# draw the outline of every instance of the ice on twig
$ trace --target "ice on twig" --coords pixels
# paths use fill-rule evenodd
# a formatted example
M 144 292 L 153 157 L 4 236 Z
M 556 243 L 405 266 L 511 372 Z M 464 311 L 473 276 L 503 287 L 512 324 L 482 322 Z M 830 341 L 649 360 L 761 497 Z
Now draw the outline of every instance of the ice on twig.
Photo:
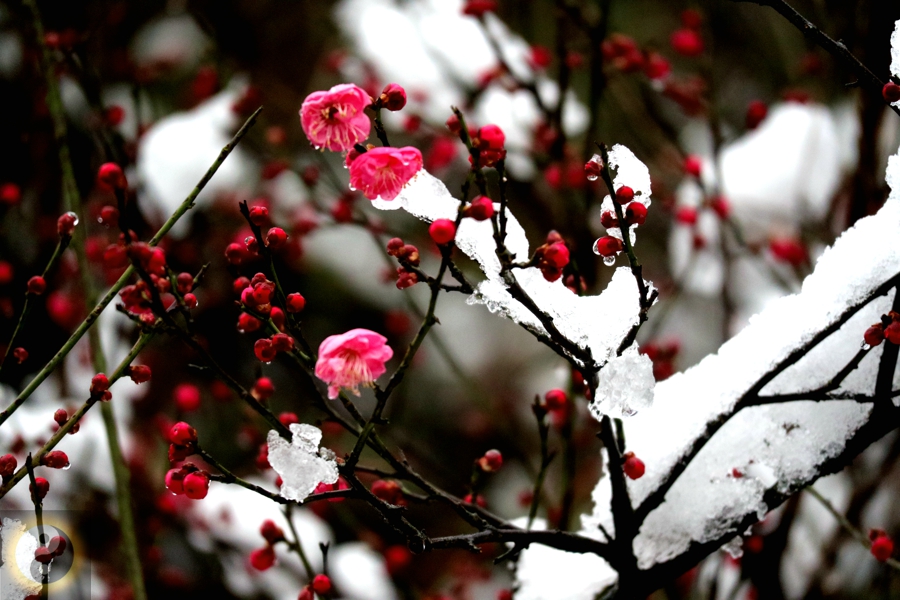
M 280 495 L 286 499 L 300 502 L 307 498 L 320 483 L 332 484 L 338 481 L 338 471 L 334 453 L 326 448 L 318 448 L 323 434 L 316 426 L 305 424 L 291 424 L 290 429 L 293 435 L 293 440 L 289 443 L 274 430 L 270 431 L 268 437 L 268 459 L 270 464 L 283 480 Z
M 596 395 L 589 406 L 590 412 L 598 421 L 605 415 L 616 418 L 633 416 L 639 411 L 650 407 L 653 401 L 655 384 L 652 361 L 645 355 L 639 354 L 636 345 L 632 345 L 620 356 L 612 358 L 599 373 Z

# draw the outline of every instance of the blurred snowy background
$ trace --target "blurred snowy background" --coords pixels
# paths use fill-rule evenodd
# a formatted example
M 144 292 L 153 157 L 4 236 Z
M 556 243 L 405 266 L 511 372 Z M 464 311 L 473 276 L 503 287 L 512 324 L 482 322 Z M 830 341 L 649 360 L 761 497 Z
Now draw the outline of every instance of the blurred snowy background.
M 463 14 L 462 0 L 39 1 L 54 47 L 76 172 L 87 206 L 87 247 L 98 282 L 112 283 L 123 270 L 103 252 L 119 233 L 95 219 L 110 198 L 93 181 L 98 164 L 112 160 L 124 165 L 136 202 L 128 215 L 146 240 L 189 192 L 243 119 L 259 105 L 266 107 L 258 125 L 224 165 L 165 244 L 172 266 L 191 271 L 212 263 L 200 290 L 196 326 L 223 365 L 248 383 L 261 373 L 249 338 L 237 333 L 232 279 L 256 270 L 227 266 L 222 250 L 249 234 L 236 206 L 241 199 L 268 203 L 273 222 L 289 230 L 291 247 L 278 258 L 284 284 L 307 297 L 304 327 L 312 343 L 357 326 L 382 332 L 396 351 L 412 339 L 428 297 L 423 285 L 397 291 L 383 245 L 395 235 L 421 247 L 424 270 L 433 272 L 439 260 L 421 222 L 400 211 L 380 212 L 348 189 L 341 156 L 313 152 L 296 116 L 305 95 L 342 82 L 355 82 L 375 97 L 386 83 L 397 82 L 410 94 L 406 109 L 384 116 L 393 143 L 421 148 L 427 168 L 456 195 L 468 169 L 464 151 L 443 125 L 457 105 L 475 125 L 498 124 L 507 135 L 511 206 L 533 248 L 554 228 L 568 241 L 577 269 L 565 283 L 593 295 L 605 290 L 615 272 L 590 251 L 601 234 L 601 188 L 583 176 L 596 141 L 627 146 L 650 170 L 653 202 L 637 248 L 646 276 L 661 292 L 639 339 L 659 382 L 696 364 L 746 327 L 752 316 L 799 287 L 825 248 L 858 220 L 877 211 L 889 194 L 884 172 L 900 141 L 900 121 L 875 93 L 844 85 L 856 79 L 769 9 L 725 1 L 503 1 L 482 22 Z M 524 516 L 539 461 L 539 442 L 530 404 L 553 387 L 574 392 L 572 416 L 553 428 L 550 444 L 560 453 L 548 474 L 540 517 L 551 525 L 577 530 L 594 510 L 592 491 L 603 473 L 595 425 L 566 364 L 514 324 L 451 293 L 440 298 L 437 326 L 391 405 L 388 437 L 429 479 L 464 496 L 473 460 L 495 447 L 507 460 L 482 493 L 490 509 L 509 520 Z M 149 597 L 295 598 L 305 581 L 295 556 L 279 552 L 277 567 L 261 573 L 248 566 L 248 554 L 263 543 L 258 526 L 267 518 L 284 523 L 279 507 L 241 488 L 214 484 L 203 502 L 172 496 L 164 488 L 167 425 L 185 418 L 198 428 L 205 449 L 240 475 L 272 489 L 276 474 L 255 464 L 267 431 L 174 340 L 158 340 L 140 357 L 155 376 L 140 387 L 124 379 L 112 389 L 131 474 Z M 17 1 L 0 3 L 0 94 L 8 115 L 1 121 L 0 340 L 10 339 L 27 279 L 42 268 L 53 249 L 60 204 L 59 169 L 29 15 Z M 765 517 L 746 537 L 741 559 L 718 551 L 653 598 L 900 598 L 900 583 L 809 494 L 799 494 Z M 342 599 L 420 598 L 492 599 L 515 585 L 513 569 L 490 562 L 502 549 L 489 547 L 482 555 L 453 551 L 412 556 L 392 530 L 363 504 L 344 500 L 295 511 L 295 522 L 308 555 L 321 564 L 320 542 L 329 542 L 328 568 Z M 128 598 L 118 546 L 113 478 L 101 418 L 92 412 L 62 445 L 74 467 L 52 474 L 48 508 L 79 511 L 79 535 L 91 560 L 93 598 Z M 900 531 L 896 494 L 900 438 L 891 434 L 816 488 L 856 527 Z M 797 0 L 796 6 L 883 78 L 889 74 L 891 33 L 900 14 L 897 3 Z M 67 260 L 28 327 L 30 360 L 4 370 L 1 395 L 4 407 L 61 345 L 86 312 Z M 23 456 L 52 433 L 52 411 L 82 403 L 92 374 L 83 343 L 0 432 L 0 450 Z M 523 598 L 593 598 L 602 579 L 596 559 L 563 557 L 567 567 L 590 575 L 558 581 L 553 558 L 538 551 L 524 554 L 517 569 Z M 276 361 L 261 370 L 276 383 L 271 408 L 322 426 L 325 445 L 341 455 L 354 441 L 312 407 L 310 384 Z M 111 365 L 127 352 L 135 332 L 110 306 L 100 322 Z M 460 529 L 427 507 L 410 506 L 411 519 L 438 533 Z M 671 36 L 686 29 L 699 32 L 705 48 L 694 57 Z M 195 411 L 178 402 L 185 385 L 196 386 L 203 401 Z M 605 46 L 583 29 L 604 18 L 608 9 Z M 27 490 L 21 484 L 1 506 L 27 508 Z M 839 266 L 864 270 L 873 259 L 858 251 Z M 688 158 L 699 162 L 699 178 L 685 173 Z M 834 414 L 833 421 L 852 429 L 848 415 Z M 761 432 L 734 432 L 752 443 Z

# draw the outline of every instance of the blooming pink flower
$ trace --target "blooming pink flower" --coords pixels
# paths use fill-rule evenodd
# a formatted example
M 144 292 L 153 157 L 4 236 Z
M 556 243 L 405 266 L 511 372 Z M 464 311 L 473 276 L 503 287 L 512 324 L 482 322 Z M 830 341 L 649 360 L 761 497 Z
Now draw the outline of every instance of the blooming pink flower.
M 401 189 L 423 166 L 423 159 L 420 151 L 413 147 L 394 148 L 390 147 L 376 147 L 357 157 L 349 166 L 351 187 L 359 190 L 368 198 L 374 200 L 380 196 L 382 200 L 393 200 L 399 193 Z
M 318 148 L 326 148 L 333 151 L 346 151 L 368 137 L 371 125 L 370 119 L 364 112 L 365 108 L 372 103 L 371 97 L 359 87 L 353 84 L 340 84 L 327 91 L 318 91 L 308 95 L 301 107 L 300 116 L 303 129 L 312 144 Z
M 340 335 L 329 336 L 321 343 L 314 374 L 328 385 L 328 395 L 331 400 L 337 397 L 341 388 L 346 388 L 359 396 L 358 385 L 372 385 L 376 379 L 386 372 L 385 364 L 393 355 L 392 349 L 386 345 L 386 338 L 375 332 L 365 329 L 354 329 Z

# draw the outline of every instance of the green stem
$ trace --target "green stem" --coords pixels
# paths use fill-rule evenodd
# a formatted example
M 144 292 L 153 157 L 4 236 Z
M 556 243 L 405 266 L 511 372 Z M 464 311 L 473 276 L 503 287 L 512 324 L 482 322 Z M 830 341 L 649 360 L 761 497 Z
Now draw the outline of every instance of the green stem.
M 294 540 L 293 543 L 289 543 L 290 547 L 297 553 L 303 564 L 309 581 L 311 583 L 315 576 L 315 572 L 310 563 L 302 547 L 300 539 L 292 519 L 292 506 L 288 505 L 285 509 L 285 517 Z
M 34 295 L 30 293 L 26 293 L 24 305 L 18 321 L 8 345 L 1 364 L 0 365 L 0 374 L 7 364 L 7 360 L 11 351 L 15 346 L 15 342 L 30 312 L 32 305 L 31 301 Z M 59 241 L 41 276 L 46 280 L 49 274 L 55 267 L 63 253 L 68 246 L 72 238 L 68 235 L 60 235 Z
M 106 307 L 131 278 L 135 271 L 133 266 L 129 266 L 123 274 L 100 301 L 86 318 L 76 329 L 63 346 L 7 408 L 0 413 L 0 427 L 11 416 L 55 369 L 97 319 Z M 258 108 L 248 119 L 227 145 L 222 150 L 219 155 L 195 187 L 149 242 L 150 246 L 155 246 L 184 214 L 192 208 L 197 197 L 224 161 L 255 122 L 262 108 Z
M 31 495 L 34 506 L 36 522 L 38 531 L 38 547 L 46 547 L 46 542 L 42 514 L 42 500 L 38 495 L 38 488 L 32 464 L 32 456 L 30 452 L 26 459 L 26 465 L 31 483 Z M 48 588 L 49 564 L 41 564 L 41 586 L 40 599 L 46 600 L 48 596 Z
M 39 466 L 40 460 L 44 455 L 53 450 L 64 437 L 81 419 L 94 404 L 99 400 L 99 396 L 92 396 L 59 428 L 34 456 L 32 463 L 33 468 Z M 152 338 L 153 333 L 143 333 L 129 353 L 109 378 L 111 386 L 122 377 L 132 362 Z M 6 495 L 26 474 L 26 466 L 22 466 L 0 489 L 0 498 Z

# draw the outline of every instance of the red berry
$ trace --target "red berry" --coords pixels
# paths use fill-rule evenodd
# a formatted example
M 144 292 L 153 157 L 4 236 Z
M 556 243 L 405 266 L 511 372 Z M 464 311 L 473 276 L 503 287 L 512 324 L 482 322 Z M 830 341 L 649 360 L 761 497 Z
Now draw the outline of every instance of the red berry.
M 864 334 L 864 339 L 865 343 L 872 347 L 880 345 L 884 339 L 884 329 L 882 323 L 878 323 L 873 325 L 866 330 Z
M 195 385 L 187 383 L 177 385 L 173 392 L 173 397 L 179 410 L 186 412 L 190 412 L 198 409 L 201 402 L 201 396 L 200 389 Z
M 165 484 L 167 489 L 174 494 L 179 495 L 184 493 L 183 483 L 186 473 L 181 469 L 170 469 L 165 476 Z
M 645 464 L 632 453 L 626 453 L 623 469 L 627 477 L 634 480 L 641 478 L 645 472 Z
M 553 389 L 545 393 L 544 400 L 547 410 L 551 411 L 560 410 L 566 407 L 568 400 L 567 395 L 562 389 Z
M 731 210 L 731 206 L 727 199 L 723 196 L 719 195 L 714 197 L 710 202 L 710 206 L 720 219 L 726 220 L 730 216 Z
M 450 243 L 455 238 L 456 228 L 454 221 L 447 219 L 436 219 L 429 227 L 429 234 L 435 243 L 441 245 Z
M 626 207 L 624 216 L 627 225 L 641 225 L 645 222 L 648 212 L 647 206 L 639 202 L 631 202 Z
M 297 313 L 303 310 L 306 302 L 304 297 L 298 293 L 292 293 L 287 295 L 285 309 L 290 313 Z
M 49 484 L 48 480 L 42 477 L 36 477 L 35 482 L 37 489 L 36 493 L 39 499 L 43 499 L 49 491 Z M 35 486 L 29 485 L 30 494 L 35 495 Z
M 487 196 L 479 195 L 474 198 L 466 209 L 466 215 L 478 221 L 483 221 L 491 218 L 494 213 L 494 208 L 493 203 Z
M 116 227 L 118 224 L 119 216 L 119 212 L 117 208 L 113 206 L 105 206 L 101 208 L 99 221 L 103 224 L 109 227 Z
M 0 186 L 0 203 L 8 205 L 14 205 L 21 201 L 21 192 L 19 186 L 14 183 L 5 183 Z
M 672 47 L 677 53 L 687 57 L 696 57 L 703 53 L 704 45 L 702 38 L 698 32 L 692 29 L 680 29 L 672 33 L 670 40 Z
M 562 269 L 570 262 L 570 253 L 568 247 L 563 243 L 558 242 L 548 245 L 543 253 L 543 260 L 549 263 L 557 269 Z
M 4 480 L 12 476 L 17 466 L 17 460 L 13 454 L 6 454 L 0 457 L 0 475 Z
M 632 188 L 628 186 L 620 186 L 616 191 L 614 199 L 617 203 L 622 204 L 626 204 L 631 201 L 634 197 L 634 192 Z
M 278 352 L 273 347 L 272 341 L 267 338 L 263 338 L 256 341 L 254 345 L 254 352 L 256 356 L 260 361 L 268 363 L 272 361 Z
M 482 457 L 478 459 L 477 464 L 482 471 L 489 472 L 496 472 L 502 467 L 503 461 L 502 454 L 497 449 L 493 449 L 486 452 Z
M 139 384 L 143 383 L 149 380 L 151 376 L 151 370 L 149 366 L 143 365 L 133 365 L 128 368 L 127 372 L 134 383 Z
M 45 279 L 41 276 L 32 276 L 27 283 L 27 289 L 28 293 L 35 295 L 42 295 L 46 290 L 46 283 Z
M 183 484 L 184 494 L 189 498 L 196 500 L 205 498 L 208 492 L 209 486 L 209 478 L 205 473 L 197 471 L 188 474 L 184 477 Z
M 678 223 L 686 225 L 693 225 L 697 223 L 698 217 L 698 213 L 696 208 L 689 206 L 682 206 L 677 209 L 675 213 L 675 219 Z
M 249 213 L 250 220 L 253 224 L 257 226 L 261 226 L 267 222 L 268 218 L 268 208 L 264 206 L 257 205 L 250 208 Z
M 277 352 L 288 352 L 294 349 L 294 339 L 289 334 L 283 333 L 274 334 L 271 339 L 273 350 Z
M 457 117 L 455 113 L 450 115 L 444 124 L 451 133 L 458 134 L 461 130 L 461 125 L 458 117 Z
M 594 252 L 599 255 L 606 257 L 614 256 L 623 249 L 623 243 L 620 239 L 610 236 L 605 236 L 595 241 L 594 246 Z
M 315 576 L 311 584 L 313 589 L 317 594 L 324 595 L 330 593 L 332 586 L 329 576 L 322 574 L 320 574 Z
M 882 90 L 882 94 L 885 101 L 889 103 L 894 103 L 900 101 L 900 85 L 897 84 L 891 81 L 889 81 L 883 86 Z
M 196 430 L 186 422 L 179 422 L 171 427 L 169 438 L 170 442 L 179 445 L 184 446 L 195 443 L 198 439 Z
M 269 545 L 273 545 L 278 542 L 284 540 L 285 536 L 283 530 L 279 527 L 271 520 L 265 520 L 260 527 L 260 535 L 266 540 Z
M 42 456 L 40 460 L 41 464 L 50 468 L 59 469 L 66 469 L 69 465 L 69 460 L 66 454 L 61 451 L 51 451 Z
M 896 344 L 900 344 L 900 322 L 891 322 L 884 330 L 884 337 L 891 343 Z
M 482 149 L 499 150 L 503 149 L 505 142 L 505 135 L 500 127 L 490 124 L 482 127 L 478 130 L 477 137 L 480 145 Z
M 768 109 L 765 103 L 759 100 L 753 100 L 748 106 L 745 119 L 745 122 L 747 129 L 754 129 L 764 120 L 767 115 Z
M 120 166 L 115 163 L 109 162 L 101 165 L 98 171 L 97 179 L 101 186 L 109 190 L 123 190 L 127 188 L 127 182 L 124 174 Z
M 463 8 L 463 14 L 477 17 L 481 17 L 488 12 L 494 12 L 497 8 L 497 4 L 496 0 L 468 0 Z
M 805 247 L 800 240 L 792 238 L 775 238 L 770 241 L 769 248 L 773 256 L 778 260 L 797 267 L 807 261 L 807 252 Z
M 266 245 L 273 250 L 277 250 L 283 247 L 287 240 L 287 235 L 285 231 L 278 227 L 273 227 L 268 231 L 266 239 Z
M 689 155 L 684 159 L 683 168 L 686 174 L 699 178 L 702 170 L 702 162 L 699 156 L 693 155 Z
M 26 361 L 29 355 L 28 351 L 24 348 L 20 347 L 17 347 L 12 350 L 12 355 L 16 360 L 19 365 Z
M 76 213 L 70 211 L 60 216 L 57 221 L 57 231 L 59 235 L 71 236 L 79 221 Z
M 110 383 L 106 375 L 101 373 L 95 375 L 92 379 L 91 384 L 90 391 L 92 395 L 101 393 L 105 392 L 109 389 Z
M 880 535 L 873 540 L 870 548 L 870 552 L 878 561 L 883 562 L 887 561 L 893 553 L 894 547 L 893 541 L 886 535 Z
M 299 418 L 296 413 L 290 412 L 283 412 L 278 415 L 279 420 L 285 427 L 289 427 L 291 424 L 295 424 L 299 423 Z
M 372 483 L 371 488 L 372 494 L 378 498 L 392 505 L 399 505 L 403 498 L 403 493 L 401 485 L 397 481 L 380 479 Z
M 253 389 L 254 394 L 258 399 L 265 400 L 271 397 L 275 391 L 275 387 L 270 378 L 266 377 L 261 377 L 255 381 Z
M 225 256 L 229 263 L 235 265 L 240 265 L 247 253 L 246 249 L 241 244 L 235 243 L 230 243 L 225 250 Z
M 250 563 L 255 570 L 264 571 L 272 567 L 275 562 L 275 556 L 274 549 L 269 545 L 265 546 L 265 547 L 252 551 L 250 555 Z
M 379 98 L 383 107 L 390 111 L 399 111 L 407 104 L 407 96 L 403 87 L 395 83 L 389 83 L 383 90 Z

